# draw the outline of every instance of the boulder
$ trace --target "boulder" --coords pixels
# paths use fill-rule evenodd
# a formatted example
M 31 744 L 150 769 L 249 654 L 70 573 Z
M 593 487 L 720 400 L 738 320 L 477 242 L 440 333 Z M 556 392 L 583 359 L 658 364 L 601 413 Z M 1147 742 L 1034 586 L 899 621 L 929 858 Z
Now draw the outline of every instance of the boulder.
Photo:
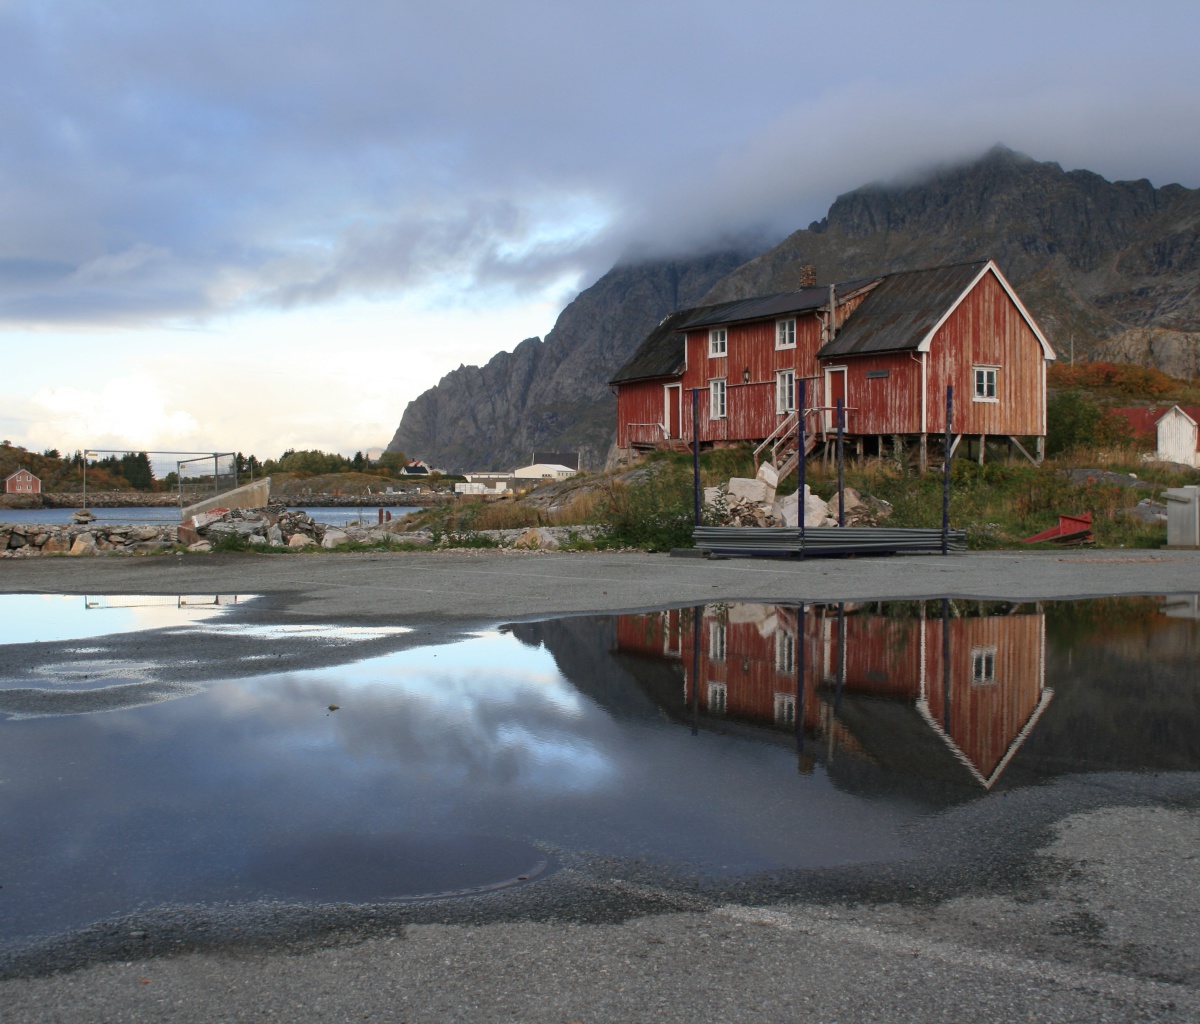
M 769 488 L 773 489 L 777 488 L 779 480 L 778 473 L 774 465 L 768 462 L 764 462 L 758 468 L 756 479 L 766 484 Z
M 736 477 L 730 479 L 727 490 L 730 498 L 740 498 L 744 500 L 761 504 L 768 504 L 775 499 L 775 488 L 767 485 L 763 480 Z
M 273 546 L 283 546 L 284 542 L 282 532 L 278 525 L 271 525 L 267 531 L 266 537 L 269 543 Z
M 268 541 L 265 535 L 258 533 L 248 535 L 247 540 L 248 544 L 257 545 L 267 545 Z
M 316 541 L 312 538 L 302 533 L 295 533 L 288 542 L 288 547 L 295 550 L 303 549 L 309 547 L 316 546 Z
M 332 549 L 347 543 L 351 540 L 348 535 L 343 531 L 335 528 L 331 528 L 326 530 L 321 541 L 321 547 L 328 549 Z
M 545 550 L 557 550 L 559 546 L 557 539 L 547 530 L 543 528 L 530 528 L 520 535 L 513 543 L 513 548 Z
M 707 487 L 703 489 L 703 503 L 706 505 L 715 505 L 722 499 L 723 493 L 723 489 L 719 487 Z
M 44 554 L 55 554 L 66 553 L 71 549 L 67 537 L 56 534 L 50 536 L 40 548 Z
M 97 548 L 95 537 L 90 533 L 83 533 L 76 537 L 69 551 L 70 555 L 75 556 L 96 554 Z
M 212 544 L 205 540 L 199 540 L 187 546 L 187 551 L 195 553 L 206 553 L 212 551 Z
M 814 527 L 827 525 L 830 517 L 830 507 L 822 500 L 811 492 L 810 488 L 805 484 L 805 527 Z M 799 492 L 787 496 L 776 502 L 774 510 L 777 517 L 783 520 L 784 525 L 793 528 L 799 527 Z

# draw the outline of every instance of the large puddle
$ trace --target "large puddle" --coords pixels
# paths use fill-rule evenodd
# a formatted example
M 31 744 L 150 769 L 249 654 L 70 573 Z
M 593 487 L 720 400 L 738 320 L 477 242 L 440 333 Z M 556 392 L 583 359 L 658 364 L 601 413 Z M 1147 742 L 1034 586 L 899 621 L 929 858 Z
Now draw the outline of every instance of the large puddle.
M 0 683 L 0 939 L 51 933 L 109 916 L 170 903 L 249 901 L 365 902 L 442 898 L 537 882 L 565 858 L 633 858 L 712 878 L 912 856 L 923 822 L 948 807 L 1076 772 L 1197 770 L 1200 766 L 1200 612 L 1196 597 L 1022 604 L 941 601 L 799 606 L 725 604 L 523 624 L 445 645 L 420 648 L 402 625 L 354 629 L 247 624 L 247 598 L 4 598 Z

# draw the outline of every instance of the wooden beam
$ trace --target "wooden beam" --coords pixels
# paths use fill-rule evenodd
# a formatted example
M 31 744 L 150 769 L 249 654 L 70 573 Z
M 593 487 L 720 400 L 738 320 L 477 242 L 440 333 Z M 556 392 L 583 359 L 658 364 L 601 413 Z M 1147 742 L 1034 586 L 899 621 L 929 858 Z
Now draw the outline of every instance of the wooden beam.
M 1026 450 L 1020 443 L 1015 436 L 1010 435 L 1008 439 L 1011 445 L 1014 445 L 1028 461 L 1035 466 L 1038 465 L 1038 461 L 1026 451 Z

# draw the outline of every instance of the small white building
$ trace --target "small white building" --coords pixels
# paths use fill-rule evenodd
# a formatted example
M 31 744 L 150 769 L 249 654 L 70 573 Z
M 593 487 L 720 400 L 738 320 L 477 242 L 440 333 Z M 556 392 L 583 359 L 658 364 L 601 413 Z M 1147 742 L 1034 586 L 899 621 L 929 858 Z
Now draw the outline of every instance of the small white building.
M 538 482 L 563 480 L 578 475 L 578 470 L 560 464 L 536 463 L 531 465 L 514 470 L 512 475 L 517 481 Z
M 1160 417 L 1156 425 L 1157 439 L 1157 458 L 1163 461 L 1178 463 L 1200 468 L 1200 433 L 1196 419 L 1178 405 L 1174 405 Z

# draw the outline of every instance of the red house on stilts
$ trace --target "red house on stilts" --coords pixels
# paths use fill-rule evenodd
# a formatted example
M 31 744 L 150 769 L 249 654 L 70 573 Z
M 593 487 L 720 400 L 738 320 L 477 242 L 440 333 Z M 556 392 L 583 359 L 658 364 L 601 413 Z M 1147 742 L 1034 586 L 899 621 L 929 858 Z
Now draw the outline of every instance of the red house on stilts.
M 953 386 L 952 453 L 964 442 L 982 462 L 991 442 L 1038 462 L 1044 453 L 1046 365 L 1055 359 L 1051 346 L 993 260 L 988 259 L 798 289 L 794 292 L 674 312 L 662 321 L 610 383 L 618 398 L 617 445 L 628 454 L 655 447 L 685 447 L 696 437 L 704 448 L 751 441 L 785 476 L 796 464 L 801 417 L 808 453 L 836 436 L 840 406 L 844 438 L 856 454 L 884 454 L 888 446 L 914 445 L 922 469 L 927 465 L 929 436 L 946 434 L 946 390 Z

